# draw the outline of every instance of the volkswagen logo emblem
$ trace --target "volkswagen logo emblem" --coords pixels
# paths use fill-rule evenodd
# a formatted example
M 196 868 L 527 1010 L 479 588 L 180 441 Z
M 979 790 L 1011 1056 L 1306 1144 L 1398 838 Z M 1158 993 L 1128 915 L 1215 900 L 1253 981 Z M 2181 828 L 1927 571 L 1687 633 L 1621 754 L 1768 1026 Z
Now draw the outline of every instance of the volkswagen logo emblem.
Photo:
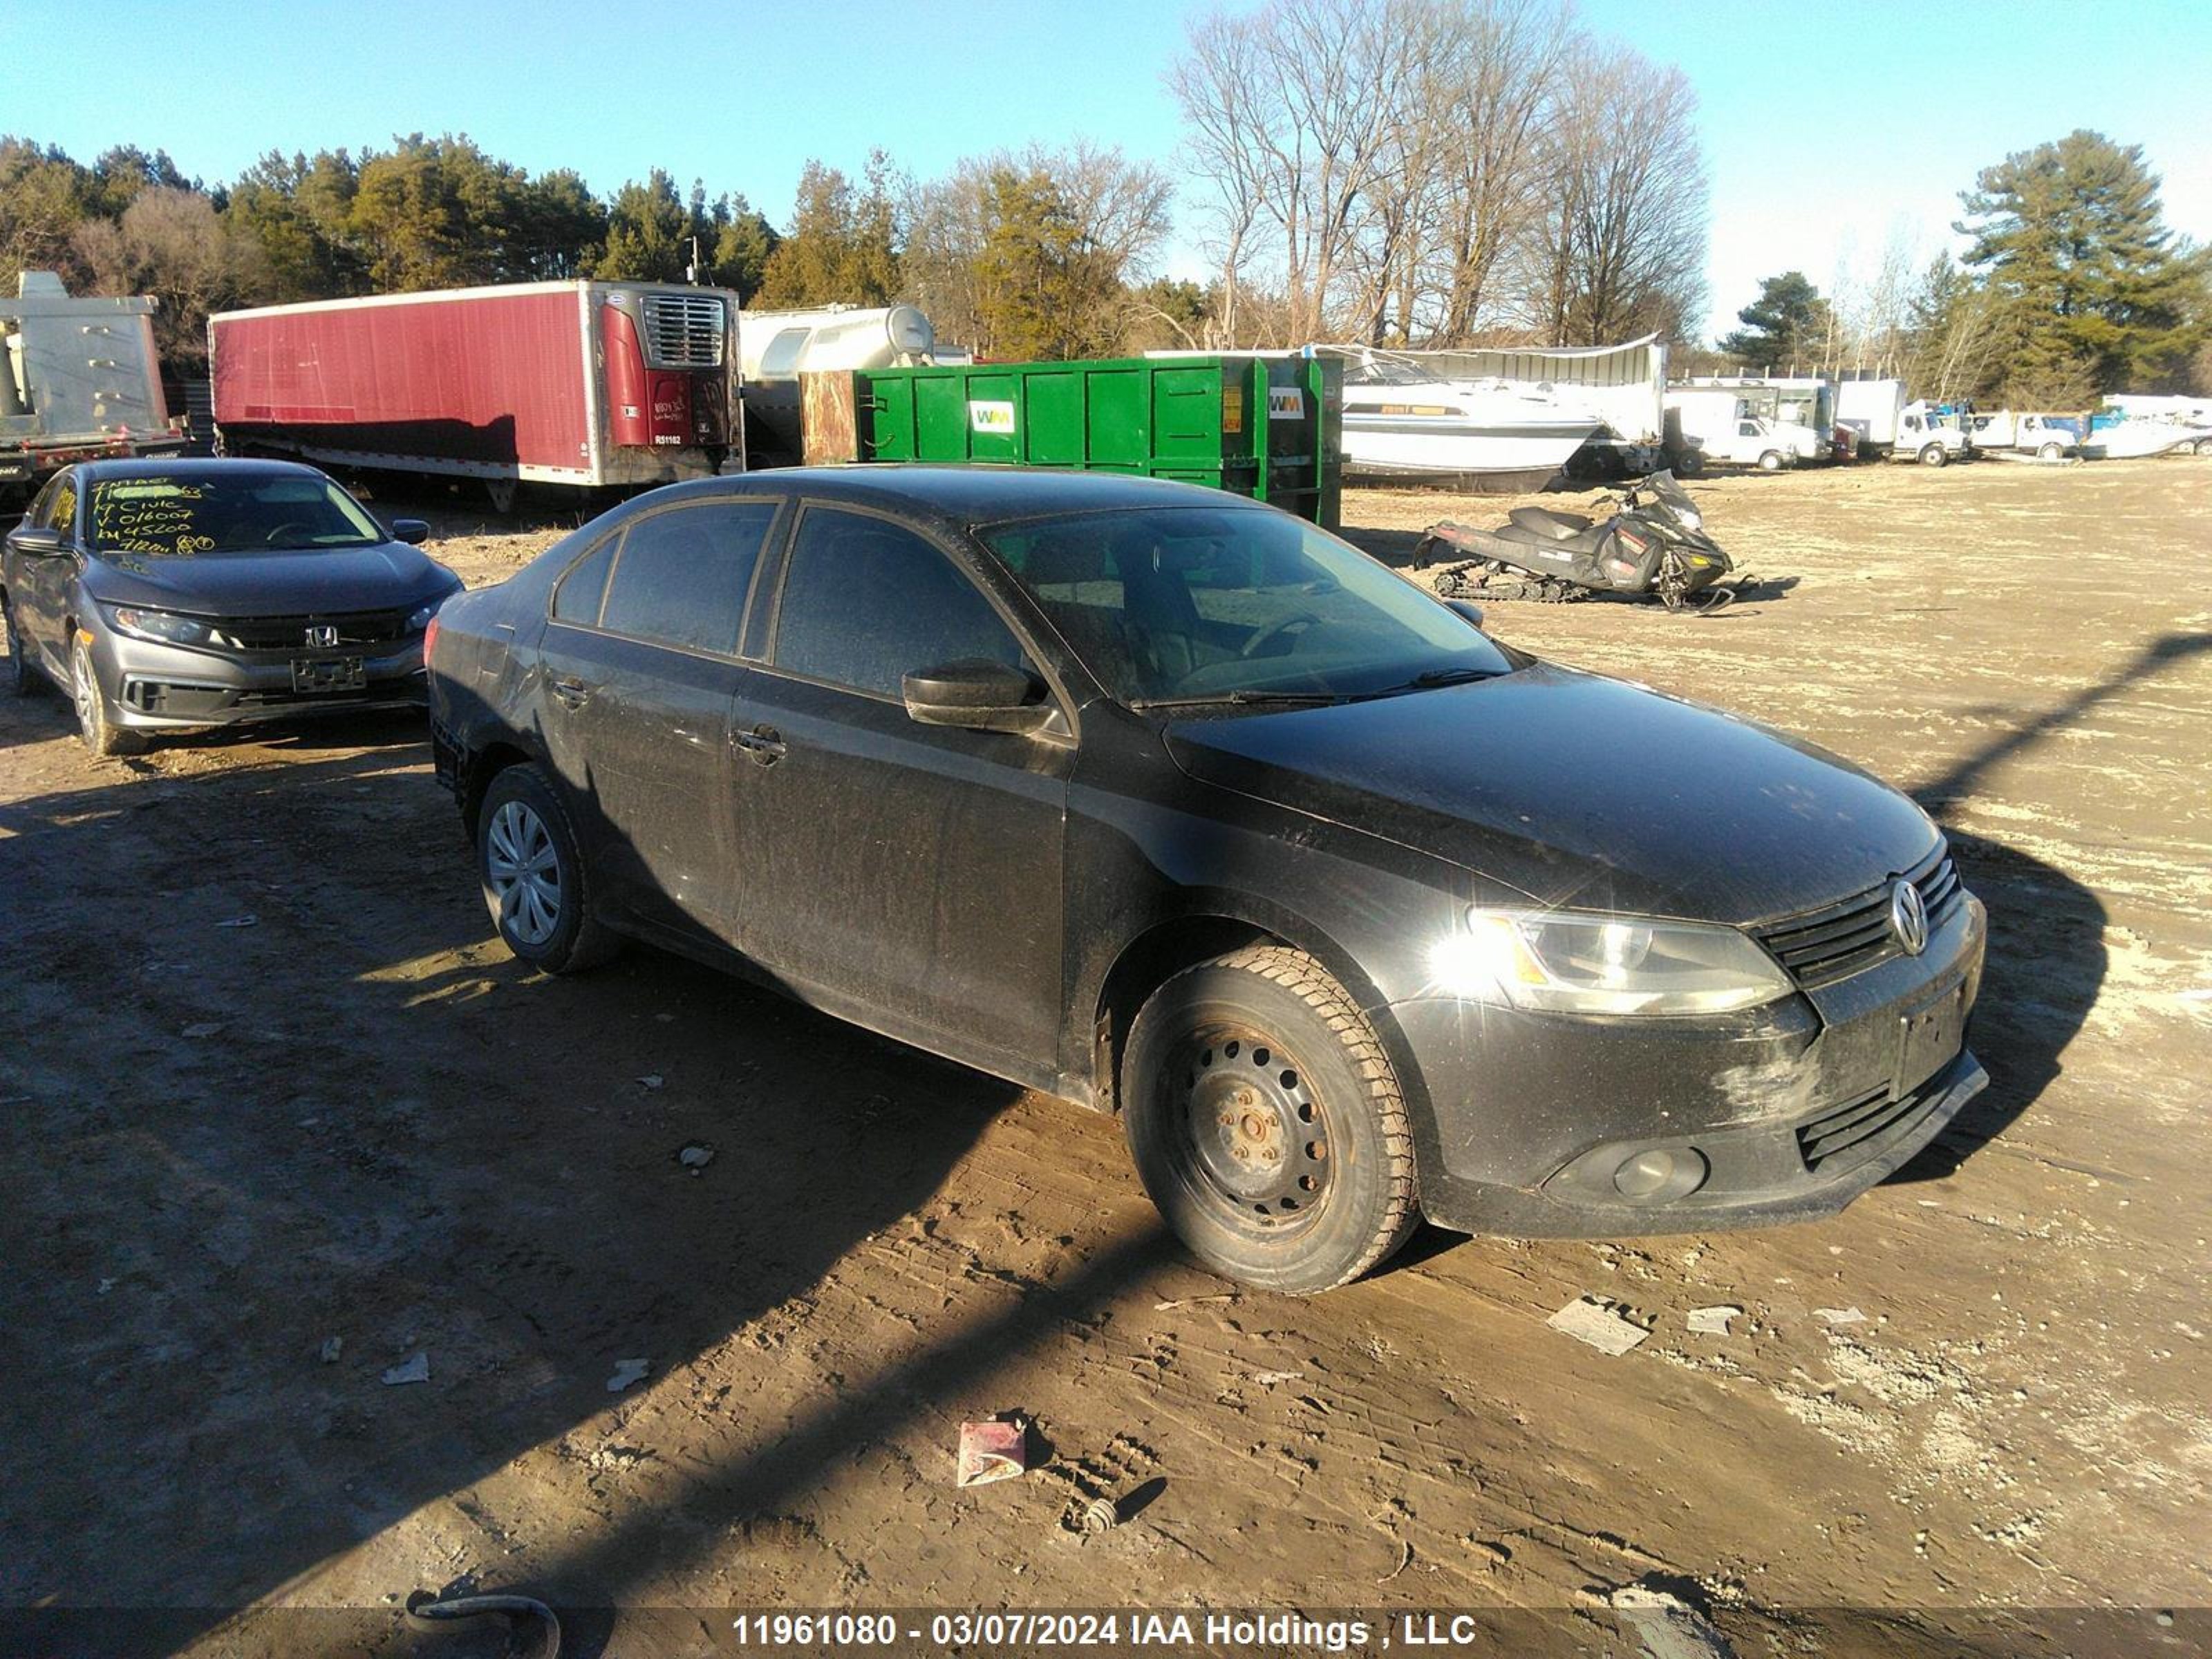
M 1928 938 L 1927 915 L 1921 894 L 1911 882 L 1901 879 L 1893 884 L 1891 895 L 1890 927 L 1899 944 L 1906 955 L 1917 957 L 1925 950 Z

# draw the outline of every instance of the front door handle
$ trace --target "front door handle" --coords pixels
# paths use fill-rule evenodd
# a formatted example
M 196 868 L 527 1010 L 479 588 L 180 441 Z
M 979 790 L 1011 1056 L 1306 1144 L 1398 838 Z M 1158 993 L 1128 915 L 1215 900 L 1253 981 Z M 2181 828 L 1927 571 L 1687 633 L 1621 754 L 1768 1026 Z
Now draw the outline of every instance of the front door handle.
M 578 678 L 565 678 L 551 681 L 550 689 L 553 696 L 569 709 L 579 709 L 590 700 L 595 688 Z
M 757 725 L 749 730 L 733 731 L 732 740 L 733 746 L 761 766 L 772 766 L 787 754 L 787 747 L 776 729 L 764 725 Z

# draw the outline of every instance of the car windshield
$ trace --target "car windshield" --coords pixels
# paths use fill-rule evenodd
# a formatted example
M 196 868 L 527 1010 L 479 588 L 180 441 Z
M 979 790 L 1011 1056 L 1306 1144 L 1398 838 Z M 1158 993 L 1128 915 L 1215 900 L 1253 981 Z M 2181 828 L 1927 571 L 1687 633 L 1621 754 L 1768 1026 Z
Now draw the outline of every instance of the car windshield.
M 1507 672 L 1511 661 L 1468 620 L 1338 539 L 1288 515 L 1254 509 L 1142 508 L 1017 523 L 981 531 L 980 538 L 1041 605 L 1069 644 L 1113 695 L 1133 707 L 1186 703 L 1328 700 L 1413 690 Z
M 167 557 L 362 547 L 389 539 L 371 517 L 345 491 L 326 479 L 306 473 L 253 472 L 225 476 L 217 474 L 139 475 L 94 480 L 90 487 L 88 518 L 92 552 Z

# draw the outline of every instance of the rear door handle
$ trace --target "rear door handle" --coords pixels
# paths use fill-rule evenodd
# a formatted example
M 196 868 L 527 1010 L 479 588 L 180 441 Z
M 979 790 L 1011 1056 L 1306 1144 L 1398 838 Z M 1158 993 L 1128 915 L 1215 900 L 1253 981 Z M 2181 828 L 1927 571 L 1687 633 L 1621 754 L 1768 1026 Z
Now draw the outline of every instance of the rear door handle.
M 578 678 L 566 678 L 551 681 L 550 687 L 553 696 L 565 706 L 572 709 L 580 708 L 591 699 L 595 688 Z
M 749 730 L 733 731 L 732 744 L 757 763 L 770 767 L 787 754 L 787 747 L 776 729 L 764 725 L 757 725 Z

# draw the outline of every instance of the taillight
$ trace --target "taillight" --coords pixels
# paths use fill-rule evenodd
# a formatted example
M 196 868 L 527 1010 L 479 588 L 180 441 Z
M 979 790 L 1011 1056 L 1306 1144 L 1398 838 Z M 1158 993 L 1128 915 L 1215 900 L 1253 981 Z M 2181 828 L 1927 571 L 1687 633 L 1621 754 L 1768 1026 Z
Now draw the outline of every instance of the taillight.
M 423 661 L 427 666 L 431 659 L 439 635 L 441 624 L 438 617 L 434 613 L 425 628 L 422 644 Z

